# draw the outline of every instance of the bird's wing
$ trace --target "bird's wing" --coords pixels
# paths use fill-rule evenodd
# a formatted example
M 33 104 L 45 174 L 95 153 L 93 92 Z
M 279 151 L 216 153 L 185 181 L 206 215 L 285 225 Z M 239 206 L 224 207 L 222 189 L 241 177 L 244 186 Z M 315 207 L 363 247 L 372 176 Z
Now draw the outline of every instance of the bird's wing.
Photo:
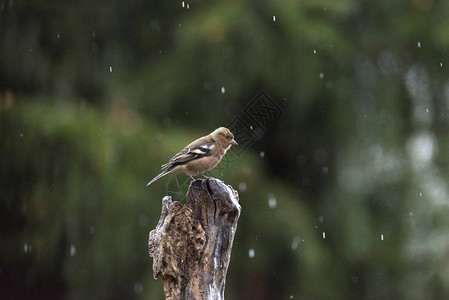
M 216 146 L 214 142 L 210 142 L 208 143 L 202 144 L 198 146 L 191 147 L 187 147 L 178 153 L 172 158 L 171 158 L 169 162 L 163 165 L 162 166 L 162 170 L 166 170 L 171 169 L 177 166 L 185 164 L 193 160 L 201 158 L 206 156 L 210 156 L 212 148 Z

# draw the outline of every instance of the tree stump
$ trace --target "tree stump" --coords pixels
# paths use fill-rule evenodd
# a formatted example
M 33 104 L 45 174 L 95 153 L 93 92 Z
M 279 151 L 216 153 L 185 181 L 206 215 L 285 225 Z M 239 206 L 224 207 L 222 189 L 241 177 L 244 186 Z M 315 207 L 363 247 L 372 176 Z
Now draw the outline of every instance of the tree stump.
M 149 233 L 149 253 L 153 260 L 153 276 L 162 278 L 165 296 L 166 300 L 203 299 L 224 299 L 225 281 L 230 258 L 233 240 L 241 210 L 238 200 L 238 194 L 233 188 L 214 178 L 209 178 L 202 180 L 197 180 L 190 184 L 185 205 L 172 201 L 170 196 L 165 196 L 162 201 L 162 211 L 158 226 Z

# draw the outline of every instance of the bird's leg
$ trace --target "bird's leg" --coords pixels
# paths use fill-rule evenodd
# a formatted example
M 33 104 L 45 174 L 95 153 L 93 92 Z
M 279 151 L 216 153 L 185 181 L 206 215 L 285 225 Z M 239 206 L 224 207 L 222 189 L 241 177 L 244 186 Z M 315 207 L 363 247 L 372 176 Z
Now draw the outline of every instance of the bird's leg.
M 202 176 L 206 179 L 207 179 L 211 178 L 203 174 L 200 175 Z
M 192 180 L 191 181 L 191 182 L 197 180 L 191 175 L 189 175 Z

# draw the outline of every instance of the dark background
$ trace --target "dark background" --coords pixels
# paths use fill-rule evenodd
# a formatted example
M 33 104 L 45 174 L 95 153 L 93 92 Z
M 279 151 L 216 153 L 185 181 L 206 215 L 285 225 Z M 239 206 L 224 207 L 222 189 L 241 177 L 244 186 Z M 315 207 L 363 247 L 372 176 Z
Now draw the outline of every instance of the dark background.
M 147 248 L 148 233 L 158 223 L 163 195 L 169 194 L 181 202 L 187 188 L 185 175 L 169 175 L 146 188 L 146 183 L 158 173 L 161 164 L 194 139 L 243 116 L 246 124 L 236 141 L 250 139 L 246 149 L 236 147 L 212 174 L 238 189 L 243 210 L 236 234 L 225 294 L 230 299 L 449 299 L 449 143 L 448 124 L 449 102 L 449 1 L 429 0 L 363 1 L 350 0 L 258 1 L 175 1 L 0 0 L 0 299 L 163 299 L 162 283 L 153 279 Z M 251 123 L 252 113 L 245 110 L 262 91 L 280 107 L 280 114 L 271 115 L 260 107 L 266 124 Z

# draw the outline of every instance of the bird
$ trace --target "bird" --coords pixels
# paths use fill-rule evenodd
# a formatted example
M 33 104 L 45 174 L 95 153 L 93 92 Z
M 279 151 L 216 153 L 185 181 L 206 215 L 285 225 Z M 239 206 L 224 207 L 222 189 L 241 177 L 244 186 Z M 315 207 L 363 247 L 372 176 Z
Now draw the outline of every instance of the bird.
M 225 127 L 219 127 L 208 135 L 199 138 L 188 145 L 170 159 L 168 163 L 162 165 L 162 172 L 148 182 L 147 186 L 166 175 L 173 172 L 183 172 L 190 176 L 194 180 L 193 176 L 200 175 L 214 168 L 220 161 L 227 151 L 233 145 L 237 146 L 238 144 L 235 140 L 232 132 Z

